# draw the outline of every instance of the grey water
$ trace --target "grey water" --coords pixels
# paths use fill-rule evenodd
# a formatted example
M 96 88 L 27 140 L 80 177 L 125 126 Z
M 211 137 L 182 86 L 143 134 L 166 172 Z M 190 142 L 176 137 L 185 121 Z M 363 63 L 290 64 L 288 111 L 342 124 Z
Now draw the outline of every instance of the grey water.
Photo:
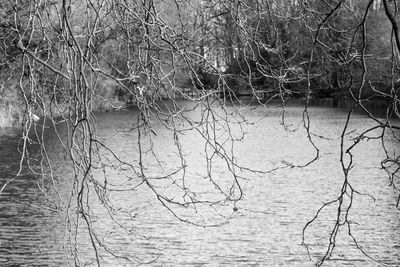
M 239 165 L 263 172 L 256 173 L 237 169 L 244 195 L 239 202 L 223 202 L 220 206 L 210 209 L 200 207 L 197 211 L 175 207 L 177 214 L 198 222 L 222 224 L 215 227 L 200 227 L 180 221 L 158 201 L 151 189 L 143 185 L 131 190 L 125 190 L 138 184 L 132 172 L 124 176 L 110 169 L 107 174 L 108 182 L 116 188 L 107 195 L 115 207 L 115 217 L 122 226 L 131 230 L 129 235 L 107 219 L 107 214 L 98 203 L 93 206 L 94 226 L 116 254 L 137 259 L 131 262 L 104 254 L 101 260 L 102 266 L 135 266 L 147 261 L 152 266 L 314 266 L 302 243 L 302 229 L 323 204 L 337 198 L 344 180 L 340 162 L 340 136 L 348 113 L 340 109 L 321 107 L 310 107 L 312 139 L 320 151 L 318 160 L 303 168 L 290 167 L 296 165 L 304 165 L 315 157 L 315 150 L 308 140 L 303 124 L 303 107 L 286 107 L 284 124 L 282 124 L 282 109 L 275 107 L 253 106 L 237 108 L 247 121 L 241 125 L 233 123 L 230 129 L 232 136 L 238 139 L 234 144 L 234 161 Z M 50 134 L 46 138 L 56 180 L 53 184 L 44 185 L 25 167 L 21 175 L 8 185 L 0 198 L 0 266 L 66 266 L 70 263 L 75 264 L 64 245 L 68 234 L 65 224 L 65 212 L 58 210 L 51 191 L 55 188 L 63 195 L 68 195 L 72 175 L 56 137 Z M 349 181 L 360 194 L 356 194 L 350 214 L 351 230 L 359 245 L 370 257 L 390 266 L 398 266 L 400 262 L 400 212 L 395 203 L 399 193 L 390 188 L 387 175 L 380 164 L 385 155 L 380 140 L 370 139 L 360 143 L 354 150 L 354 166 L 349 175 Z M 179 181 L 180 171 L 174 179 L 155 179 L 179 169 L 182 163 L 176 149 L 174 133 L 154 120 L 151 142 L 144 142 L 143 148 L 153 148 L 152 152 L 143 154 L 143 169 L 157 190 L 168 196 L 179 198 L 183 193 L 170 181 Z M 132 130 L 137 122 L 137 110 L 126 110 L 117 112 L 96 114 L 97 136 L 123 160 L 138 166 L 138 133 Z M 199 196 L 218 197 L 210 193 L 215 189 L 207 179 L 206 144 L 197 131 L 185 131 L 179 138 L 185 157 L 185 176 L 189 187 Z M 334 253 L 325 266 L 378 266 L 377 262 L 367 257 L 358 249 L 348 233 L 347 227 L 339 232 Z M 312 249 L 311 256 L 316 260 L 325 252 L 336 214 L 337 205 L 326 209 L 306 233 L 306 241 Z M 0 140 L 0 185 L 12 177 L 19 168 L 18 136 L 2 136 Z M 228 189 L 232 182 L 232 178 L 224 160 L 216 159 L 210 172 L 219 185 Z M 352 138 L 374 123 L 364 115 L 355 114 L 350 122 L 346 145 L 351 144 Z M 86 238 L 82 237 L 79 247 L 82 266 L 95 266 L 94 255 Z M 216 132 L 220 140 L 227 140 L 227 130 L 222 123 Z M 398 155 L 400 147 L 387 138 L 389 152 Z M 198 120 L 199 111 L 195 109 L 186 114 Z M 231 142 L 222 143 L 228 154 L 232 150 Z M 228 105 L 225 113 L 233 114 L 236 108 Z M 95 178 L 102 182 L 104 174 L 95 172 Z M 370 135 L 378 135 L 377 131 Z

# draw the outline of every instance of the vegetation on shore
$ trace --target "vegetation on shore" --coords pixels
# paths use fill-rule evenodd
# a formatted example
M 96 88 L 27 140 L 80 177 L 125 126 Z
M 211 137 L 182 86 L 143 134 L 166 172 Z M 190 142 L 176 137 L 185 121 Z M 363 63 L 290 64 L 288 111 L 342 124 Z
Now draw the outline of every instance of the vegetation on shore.
M 38 2 L 34 1 L 18 0 L 17 2 L 5 1 L 0 6 L 1 19 L 0 24 L 1 55 L 0 70 L 0 126 L 21 125 L 29 111 L 44 116 L 56 111 L 52 106 L 72 107 L 71 113 L 77 112 L 73 106 L 78 99 L 91 111 L 117 108 L 127 102 L 141 102 L 143 93 L 150 99 L 171 98 L 181 95 L 181 88 L 212 91 L 217 97 L 238 98 L 242 95 L 261 91 L 263 98 L 278 97 L 283 101 L 288 98 L 300 98 L 312 94 L 317 98 L 335 98 L 360 96 L 365 103 L 381 99 L 388 105 L 396 95 L 398 87 L 397 80 L 399 75 L 393 60 L 397 53 L 394 48 L 396 36 L 390 15 L 397 2 L 373 1 L 293 1 L 285 2 L 276 0 L 268 4 L 255 1 L 182 1 L 171 4 L 161 0 L 147 0 L 140 4 L 132 4 L 116 1 L 104 1 L 86 6 L 83 1 Z

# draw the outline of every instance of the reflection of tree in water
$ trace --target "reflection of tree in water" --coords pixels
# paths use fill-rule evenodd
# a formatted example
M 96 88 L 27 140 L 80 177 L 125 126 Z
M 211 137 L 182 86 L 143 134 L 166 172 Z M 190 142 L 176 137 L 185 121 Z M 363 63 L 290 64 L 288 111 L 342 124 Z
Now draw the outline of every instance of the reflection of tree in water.
M 37 179 L 25 165 L 19 175 L 12 180 L 3 191 L 1 195 L 0 208 L 0 234 L 1 238 L 0 243 L 0 264 L 5 266 L 12 265 L 18 262 L 18 259 L 24 259 L 24 264 L 47 264 L 47 260 L 51 258 L 53 262 L 62 262 L 63 258 L 59 244 L 60 242 L 56 239 L 54 230 L 59 222 L 53 218 L 57 211 L 54 207 L 54 199 L 47 199 L 45 194 L 47 190 L 51 190 L 52 186 L 43 184 L 49 182 Z M 0 174 L 2 186 L 6 183 L 8 179 L 14 177 L 19 168 L 19 159 L 20 155 L 16 153 L 15 148 L 18 143 L 18 137 L 8 137 L 4 138 L 0 138 L 1 147 L 0 152 Z
M 318 161 L 320 152 L 315 142 L 312 119 L 309 115 L 309 104 L 314 96 L 337 100 L 347 98 L 351 107 L 341 135 L 340 158 L 344 180 L 338 196 L 322 206 L 304 229 L 304 234 L 326 207 L 335 206 L 337 210 L 324 257 L 314 259 L 307 240 L 302 241 L 309 255 L 319 266 L 332 255 L 339 229 L 347 229 L 353 238 L 348 217 L 351 212 L 354 196 L 364 194 L 352 186 L 351 179 L 355 147 L 371 139 L 380 139 L 387 156 L 382 163 L 390 178 L 390 186 L 399 191 L 398 156 L 390 152 L 386 138 L 394 139 L 390 144 L 398 144 L 398 126 L 390 119 L 398 116 L 398 84 L 397 55 L 400 45 L 397 22 L 398 1 L 343 1 L 249 1 L 245 0 L 179 1 L 148 0 L 137 2 L 115 0 L 89 1 L 20 1 L 0 4 L 2 19 L 0 23 L 2 85 L 0 93 L 4 95 L 19 94 L 8 103 L 24 103 L 23 134 L 20 144 L 21 154 L 20 176 L 24 162 L 29 162 L 32 154 L 28 148 L 36 142 L 39 146 L 39 169 L 34 170 L 37 176 L 54 186 L 56 199 L 66 211 L 66 251 L 80 265 L 79 251 L 75 249 L 77 235 L 82 231 L 87 233 L 99 265 L 103 253 L 118 255 L 109 249 L 94 226 L 94 213 L 90 205 L 92 198 L 100 202 L 110 220 L 119 225 L 115 213 L 118 209 L 108 197 L 110 191 L 118 189 L 109 179 L 108 172 L 119 173 L 126 183 L 126 190 L 147 187 L 163 206 L 180 221 L 196 225 L 208 225 L 208 219 L 201 217 L 201 209 L 215 210 L 215 215 L 229 203 L 233 208 L 242 198 L 242 173 L 247 172 L 266 174 L 280 168 L 302 168 Z M 283 106 L 292 98 L 304 98 L 303 126 L 307 133 L 307 139 L 314 149 L 311 162 L 303 163 L 285 161 L 271 170 L 255 170 L 237 163 L 234 146 L 244 138 L 236 131 L 248 123 L 238 107 L 234 112 L 227 112 L 226 105 L 242 106 L 246 104 L 239 96 L 251 94 L 261 106 L 277 98 Z M 97 135 L 94 110 L 124 109 L 126 101 L 138 107 L 137 117 L 132 119 L 131 132 L 135 132 L 136 141 L 132 153 L 134 160 L 122 159 Z M 65 121 L 62 132 L 54 128 L 67 160 L 73 167 L 73 186 L 67 198 L 58 192 L 51 158 L 44 144 L 48 125 L 32 120 L 30 114 L 45 115 L 53 126 Z M 215 196 L 201 199 L 190 185 L 187 173 L 187 156 L 180 143 L 186 132 L 194 132 L 204 143 L 205 180 Z M 171 170 L 163 167 L 155 140 L 158 134 L 155 125 L 171 132 L 179 168 Z M 374 124 L 348 141 L 349 126 L 355 109 L 362 109 Z M 216 161 L 222 161 L 230 181 L 221 181 L 213 175 Z M 156 177 L 150 176 L 146 165 L 149 157 L 156 161 L 164 173 Z M 375 116 L 372 105 L 377 103 L 387 109 L 384 117 Z M 189 110 L 174 99 L 178 96 L 194 104 Z M 183 93 L 185 87 L 204 92 L 200 94 Z M 10 179 L 2 184 L 1 192 L 14 181 Z M 195 217 L 177 212 L 182 209 L 194 213 Z M 222 215 L 220 224 L 228 222 L 231 217 Z M 156 181 L 165 183 L 167 190 L 158 188 Z M 286 118 L 282 112 L 282 125 Z M 78 227 L 83 222 L 86 228 Z

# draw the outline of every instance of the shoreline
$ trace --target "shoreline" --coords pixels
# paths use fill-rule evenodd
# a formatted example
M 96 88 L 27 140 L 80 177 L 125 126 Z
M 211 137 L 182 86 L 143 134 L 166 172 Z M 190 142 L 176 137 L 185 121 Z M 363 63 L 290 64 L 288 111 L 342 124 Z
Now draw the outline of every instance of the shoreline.
M 14 136 L 20 134 L 22 130 L 22 121 L 17 118 L 13 119 L 13 116 L 6 117 L 7 111 L 0 110 L 0 128 L 0 136 Z M 354 102 L 350 101 L 339 100 L 339 101 L 332 98 L 320 99 L 310 99 L 308 106 L 311 108 L 320 107 L 340 109 L 340 110 L 349 111 Z M 251 106 L 264 105 L 268 107 L 275 107 L 283 104 L 280 99 L 273 99 L 264 103 L 260 103 L 254 100 L 248 99 L 243 99 L 243 101 L 226 101 L 225 105 L 236 105 Z M 386 113 L 388 106 L 381 103 L 372 103 L 365 105 L 373 115 L 381 117 L 386 115 Z M 118 112 L 122 110 L 126 110 L 128 111 L 138 109 L 137 105 L 133 103 L 125 103 L 124 107 L 117 109 L 110 107 L 110 109 L 97 109 L 92 112 L 97 113 Z M 305 106 L 305 98 L 294 98 L 286 101 L 284 106 L 291 107 Z M 46 115 L 41 117 L 37 120 L 40 125 L 49 121 L 50 116 Z M 53 118 L 56 122 L 62 120 L 62 115 L 53 112 Z M 354 112 L 365 114 L 367 113 L 359 107 Z M 173 100 L 168 98 L 167 102 Z M 22 114 L 21 109 L 18 114 Z M 391 117 L 396 118 L 396 115 Z

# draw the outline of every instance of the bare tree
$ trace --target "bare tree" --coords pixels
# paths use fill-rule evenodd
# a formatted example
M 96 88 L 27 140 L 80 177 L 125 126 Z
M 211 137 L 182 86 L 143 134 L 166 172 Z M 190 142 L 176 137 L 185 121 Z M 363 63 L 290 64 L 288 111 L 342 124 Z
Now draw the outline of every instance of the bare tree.
M 227 102 L 243 104 L 240 100 L 240 95 L 251 95 L 261 106 L 273 99 L 279 99 L 284 107 L 288 97 L 303 96 L 307 99 L 303 113 L 303 125 L 315 152 L 312 160 L 304 164 L 288 163 L 285 167 L 302 168 L 319 159 L 319 150 L 313 139 L 311 119 L 308 112 L 309 100 L 314 93 L 326 93 L 323 87 L 330 87 L 330 93 L 348 97 L 353 103 L 341 136 L 340 158 L 343 174 L 343 184 L 336 198 L 322 206 L 305 226 L 303 232 L 303 243 L 311 259 L 315 260 L 306 239 L 307 230 L 326 207 L 336 205 L 337 211 L 325 255 L 315 261 L 318 266 L 330 257 L 335 247 L 337 234 L 340 228 L 345 228 L 361 251 L 368 257 L 351 233 L 351 224 L 348 219 L 355 194 L 363 194 L 353 187 L 349 179 L 353 165 L 354 147 L 368 139 L 380 139 L 386 154 L 381 166 L 387 171 L 392 188 L 399 190 L 399 157 L 391 154 L 387 144 L 388 135 L 398 143 L 397 126 L 392 124 L 392 117 L 398 117 L 398 55 L 400 46 L 398 34 L 397 1 L 361 1 L 329 0 L 267 1 L 235 0 L 187 1 L 145 0 L 135 1 L 113 0 L 92 1 L 88 0 L 19 0 L 6 2 L 0 6 L 4 15 L 0 23 L 3 59 L 1 68 L 17 77 L 19 94 L 25 105 L 20 166 L 27 163 L 40 179 L 50 180 L 54 187 L 61 209 L 65 210 L 66 238 L 66 249 L 76 265 L 81 264 L 77 241 L 83 223 L 99 267 L 102 252 L 131 261 L 141 260 L 120 255 L 109 247 L 95 227 L 95 211 L 90 207 L 93 200 L 98 201 L 107 212 L 110 220 L 130 235 L 134 234 L 119 222 L 116 214 L 118 209 L 107 194 L 113 190 L 133 190 L 138 187 L 147 187 L 164 207 L 180 221 L 201 226 L 213 226 L 227 223 L 232 216 L 221 216 L 217 207 L 237 203 L 243 196 L 241 181 L 245 172 L 267 173 L 274 170 L 256 170 L 237 164 L 234 145 L 242 140 L 244 134 L 238 135 L 232 131 L 233 125 L 243 126 L 247 121 L 238 111 L 229 115 L 224 108 Z M 138 107 L 138 117 L 133 119 L 138 161 L 134 163 L 121 159 L 97 134 L 93 111 L 100 109 L 121 109 L 121 101 L 130 101 Z M 208 199 L 199 195 L 188 180 L 186 156 L 180 141 L 186 131 L 193 131 L 201 137 L 204 143 L 206 178 L 210 189 L 217 197 Z M 390 23 L 392 30 L 388 41 L 390 56 L 385 62 L 392 72 L 385 77 L 386 85 L 376 82 L 370 72 L 376 50 L 368 46 L 371 14 L 382 6 L 379 19 Z M 180 162 L 180 168 L 165 171 L 160 177 L 151 177 L 146 170 L 146 158 L 150 153 L 156 161 L 160 162 L 152 140 L 157 134 L 152 125 L 159 125 L 172 132 L 176 151 Z M 45 135 L 49 128 L 56 133 L 73 168 L 73 185 L 67 198 L 59 194 L 54 177 L 51 158 L 46 148 Z M 347 144 L 348 125 L 356 108 L 361 108 L 375 124 L 352 140 L 351 144 Z M 107 172 L 115 170 L 128 181 L 134 180 L 136 184 L 124 189 L 109 182 Z M 230 178 L 229 182 L 221 181 L 213 175 L 214 161 L 222 160 Z M 377 99 L 385 102 L 386 119 L 376 118 L 368 105 Z M 181 210 L 189 210 L 195 214 L 205 208 L 212 210 L 219 220 L 204 219 L 201 214 L 190 218 Z M 193 104 L 192 110 L 183 109 L 178 99 L 185 99 Z M 39 146 L 39 157 L 34 157 L 31 152 L 32 143 Z M 160 190 L 158 183 L 167 183 L 170 190 Z M 34 114 L 45 117 L 42 123 L 35 122 Z M 201 112 L 196 120 L 189 114 L 194 110 Z M 185 88 L 194 88 L 191 95 L 186 93 Z M 380 131 L 380 136 L 370 135 L 376 130 Z M 1 186 L 0 194 L 6 187 L 11 181 Z M 285 113 L 281 122 L 285 124 Z M 39 167 L 33 163 L 38 159 Z M 105 174 L 99 180 L 99 173 Z

